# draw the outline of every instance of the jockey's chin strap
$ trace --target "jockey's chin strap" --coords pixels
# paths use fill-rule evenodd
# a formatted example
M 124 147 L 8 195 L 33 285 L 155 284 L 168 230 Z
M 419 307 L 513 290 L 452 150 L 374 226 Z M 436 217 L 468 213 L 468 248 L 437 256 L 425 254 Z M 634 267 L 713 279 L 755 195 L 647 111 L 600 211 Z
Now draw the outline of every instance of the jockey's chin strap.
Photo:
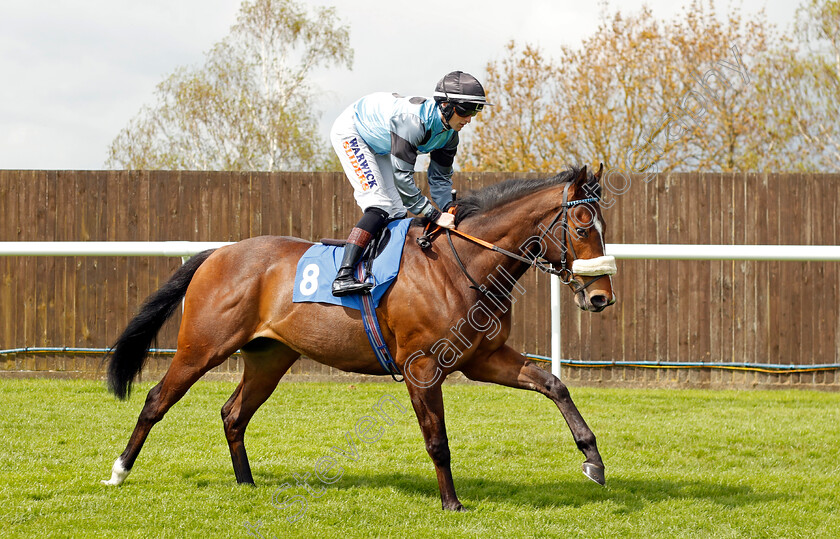
M 496 245 L 456 229 L 445 228 L 435 225 L 434 229 L 430 229 L 433 223 L 427 223 L 424 234 L 416 241 L 424 249 L 430 245 L 434 235 L 441 230 L 445 231 L 448 242 L 460 269 L 472 284 L 470 287 L 484 294 L 488 293 L 487 288 L 479 284 L 469 273 L 458 254 L 450 235 L 455 234 L 485 248 L 499 253 L 537 268 L 542 271 L 559 277 L 562 283 L 570 286 L 575 294 L 580 293 L 604 275 L 597 275 L 582 284 L 577 282 L 567 260 L 565 248 L 561 252 L 561 266 L 559 270 L 546 260 L 541 260 L 536 256 L 528 258 L 502 248 Z M 572 201 L 567 201 L 570 182 L 564 190 L 561 208 L 548 227 L 544 229 L 538 239 L 538 244 L 542 246 L 542 241 L 545 235 L 560 221 L 562 229 L 561 245 L 568 245 L 575 260 L 577 258 L 571 239 L 567 240 L 567 235 L 571 235 L 568 230 L 568 212 L 569 208 L 585 203 L 596 202 L 600 199 L 595 197 Z M 457 206 L 453 205 L 449 208 L 448 213 L 455 214 Z

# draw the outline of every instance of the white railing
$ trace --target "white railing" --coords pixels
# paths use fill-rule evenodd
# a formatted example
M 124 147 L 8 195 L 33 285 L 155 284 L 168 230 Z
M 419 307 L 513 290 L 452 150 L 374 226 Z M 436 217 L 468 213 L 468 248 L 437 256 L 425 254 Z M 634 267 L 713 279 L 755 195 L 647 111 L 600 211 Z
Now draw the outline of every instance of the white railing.
M 182 257 L 194 255 L 205 250 L 228 245 L 233 242 L 156 241 L 152 242 L 133 241 L 95 241 L 85 242 L 75 241 L 53 242 L 22 242 L 0 242 L 0 256 L 149 256 Z
M 624 259 L 694 260 L 754 260 L 777 261 L 840 261 L 840 246 L 780 245 L 702 245 L 680 244 L 606 244 L 607 254 Z
M 777 261 L 840 261 L 840 246 L 770 245 L 700 245 L 678 244 L 606 244 L 606 252 L 619 259 L 690 260 L 754 260 Z M 221 247 L 233 242 L 199 242 L 177 241 L 139 242 L 0 242 L 0 256 L 152 256 L 187 257 L 208 249 Z M 552 373 L 559 378 L 561 373 L 560 345 L 561 341 L 560 293 L 561 285 L 558 277 L 551 276 L 551 326 L 552 334 L 551 345 Z
M 606 253 L 618 259 L 690 260 L 751 260 L 774 261 L 840 261 L 840 246 L 769 245 L 701 245 L 679 244 L 606 244 L 605 249 Z M 551 347 L 552 373 L 559 378 L 561 377 L 561 321 L 560 298 L 561 282 L 557 276 L 551 276 Z

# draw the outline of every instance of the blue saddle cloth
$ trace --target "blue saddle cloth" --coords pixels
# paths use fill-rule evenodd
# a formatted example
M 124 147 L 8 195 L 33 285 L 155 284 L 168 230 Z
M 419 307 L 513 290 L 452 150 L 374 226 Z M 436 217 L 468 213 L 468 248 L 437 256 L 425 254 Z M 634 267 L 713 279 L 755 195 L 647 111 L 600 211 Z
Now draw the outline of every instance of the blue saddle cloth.
M 355 295 L 336 297 L 331 294 L 331 285 L 338 271 L 344 252 L 344 247 L 315 244 L 306 251 L 297 264 L 293 295 L 293 303 L 318 302 L 340 305 L 362 311 L 361 295 Z M 370 292 L 375 308 L 398 274 L 406 235 L 412 219 L 408 218 L 390 222 L 386 228 L 390 237 L 386 246 L 373 261 L 372 276 L 374 287 Z

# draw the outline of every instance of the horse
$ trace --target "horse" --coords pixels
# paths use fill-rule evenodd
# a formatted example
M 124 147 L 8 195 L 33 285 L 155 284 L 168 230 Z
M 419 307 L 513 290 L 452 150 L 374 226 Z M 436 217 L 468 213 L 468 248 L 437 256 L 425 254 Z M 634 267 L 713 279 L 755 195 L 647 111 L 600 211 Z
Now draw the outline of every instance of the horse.
M 604 252 L 606 226 L 599 206 L 601 166 L 595 174 L 574 166 L 551 178 L 505 181 L 465 195 L 454 208 L 456 228 L 431 234 L 422 228 L 422 219 L 415 219 L 406 236 L 400 272 L 376 309 L 383 335 L 401 373 L 437 476 L 443 510 L 465 510 L 457 496 L 452 477 L 441 385 L 448 375 L 459 370 L 469 379 L 539 392 L 555 402 L 568 425 L 579 450 L 584 454 L 583 474 L 604 486 L 604 465 L 593 434 L 573 402 L 566 386 L 557 378 L 506 344 L 511 328 L 511 306 L 525 289 L 516 281 L 532 266 L 560 276 L 572 289 L 579 308 L 597 313 L 615 302 L 609 269 L 591 269 L 610 265 Z M 254 484 L 244 442 L 245 431 L 252 416 L 274 391 L 279 381 L 301 355 L 347 372 L 386 375 L 367 339 L 359 311 L 325 303 L 292 303 L 297 262 L 312 243 L 293 237 L 260 236 L 193 256 L 157 291 L 146 300 L 109 352 L 108 387 L 120 399 L 127 398 L 159 329 L 179 305 L 184 305 L 176 352 L 162 380 L 150 390 L 126 448 L 113 464 L 111 478 L 102 482 L 111 486 L 124 483 L 151 429 L 200 377 L 240 349 L 244 365 L 241 381 L 220 411 L 237 483 Z

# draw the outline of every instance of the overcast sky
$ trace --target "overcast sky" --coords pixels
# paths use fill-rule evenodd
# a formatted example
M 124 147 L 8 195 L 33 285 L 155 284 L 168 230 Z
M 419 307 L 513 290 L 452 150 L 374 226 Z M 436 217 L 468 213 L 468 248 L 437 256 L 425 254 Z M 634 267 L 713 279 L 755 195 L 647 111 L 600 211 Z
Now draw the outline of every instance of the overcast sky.
M 0 0 L 0 169 L 103 169 L 109 144 L 144 104 L 152 104 L 155 86 L 178 67 L 202 65 L 205 52 L 226 35 L 238 11 L 240 0 Z M 306 0 L 309 5 L 335 5 L 344 23 L 348 24 L 355 57 L 353 71 L 335 69 L 316 73 L 315 82 L 327 93 L 320 103 L 313 104 L 322 114 L 320 130 L 325 139 L 330 124 L 341 109 L 361 95 L 376 91 L 398 91 L 405 94 L 430 95 L 440 76 L 459 68 L 482 78 L 487 61 L 501 58 L 504 46 L 510 39 L 537 44 L 551 57 L 564 43 L 575 47 L 587 33 L 597 26 L 600 6 L 592 0 L 482 0 L 480 8 L 466 8 L 475 2 L 396 0 Z M 746 14 L 765 8 L 770 21 L 783 28 L 792 21 L 798 2 L 790 0 L 736 0 Z M 688 0 L 626 0 L 611 3 L 627 13 L 647 3 L 657 17 L 670 19 L 681 10 Z M 715 0 L 719 12 L 725 12 L 731 1 Z

